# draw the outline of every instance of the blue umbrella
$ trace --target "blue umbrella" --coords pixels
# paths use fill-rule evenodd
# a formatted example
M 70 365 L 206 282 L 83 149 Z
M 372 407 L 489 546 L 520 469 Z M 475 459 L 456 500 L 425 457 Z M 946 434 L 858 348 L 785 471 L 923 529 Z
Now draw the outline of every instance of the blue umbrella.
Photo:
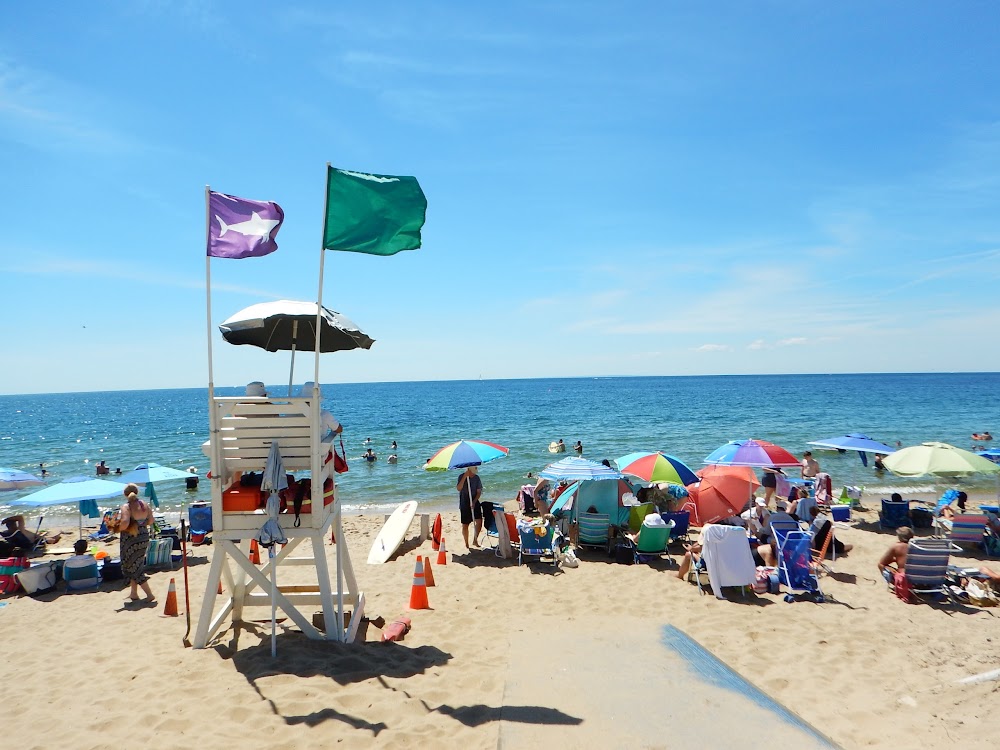
M 622 473 L 597 462 L 578 457 L 567 457 L 551 464 L 539 473 L 539 477 L 557 481 L 564 480 L 571 481 L 622 479 Z
M 991 450 L 978 451 L 977 454 L 995 463 L 1000 463 L 1000 449 L 989 449 Z
M 0 491 L 18 490 L 29 487 L 45 485 L 44 481 L 27 472 L 13 469 L 0 468 Z
M 861 433 L 851 433 L 846 435 L 815 441 L 809 441 L 807 444 L 840 450 L 857 450 L 864 466 L 867 466 L 867 452 L 871 452 L 886 455 L 893 453 L 895 449 L 883 443 L 877 441 Z
M 178 470 L 155 463 L 142 463 L 132 471 L 114 477 L 115 482 L 143 484 L 174 479 L 186 479 L 192 476 L 189 472 Z
M 80 531 L 82 536 L 82 515 L 85 510 L 91 510 L 92 506 L 90 502 L 115 497 L 122 497 L 123 488 L 120 483 L 101 479 L 78 476 L 72 477 L 11 502 L 12 506 L 30 507 L 34 508 L 78 503 L 80 512 Z

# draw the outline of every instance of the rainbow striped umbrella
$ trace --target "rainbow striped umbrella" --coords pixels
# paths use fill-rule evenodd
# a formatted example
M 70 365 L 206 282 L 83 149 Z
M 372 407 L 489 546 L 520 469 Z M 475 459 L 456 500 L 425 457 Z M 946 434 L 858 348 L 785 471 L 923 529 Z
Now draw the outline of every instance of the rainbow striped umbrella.
M 729 442 L 714 451 L 704 459 L 704 464 L 713 464 L 735 466 L 766 467 L 784 467 L 799 466 L 800 462 L 796 457 L 782 447 L 763 440 L 748 439 Z
M 666 482 L 685 486 L 697 482 L 698 478 L 692 470 L 677 458 L 661 452 L 634 452 L 621 457 L 615 461 L 621 473 L 631 475 L 652 483 Z
M 509 449 L 500 445 L 484 441 L 472 440 L 462 440 L 447 445 L 436 452 L 424 465 L 424 469 L 430 471 L 443 471 L 481 465 L 502 457 L 508 454 Z

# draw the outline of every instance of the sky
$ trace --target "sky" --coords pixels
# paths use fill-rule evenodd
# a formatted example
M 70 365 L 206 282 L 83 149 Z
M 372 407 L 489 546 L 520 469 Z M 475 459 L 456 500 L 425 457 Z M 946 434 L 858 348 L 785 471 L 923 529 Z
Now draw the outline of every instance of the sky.
M 4 3 L 0 8 L 0 334 L 4 338 L 0 394 L 206 386 L 210 330 L 215 384 L 287 383 L 290 356 L 223 342 L 216 326 L 256 301 L 317 298 L 326 167 L 417 177 L 429 201 L 422 248 L 390 257 L 326 252 L 323 304 L 346 315 L 377 341 L 371 349 L 322 355 L 321 380 L 327 383 L 527 377 L 999 370 L 1000 277 L 1000 7 L 990 2 L 579 2 L 240 2 L 138 0 L 134 2 Z M 280 203 L 285 213 L 276 252 L 263 258 L 211 260 L 211 320 L 205 292 L 205 185 L 223 193 Z M 295 381 L 312 380 L 312 356 L 298 355 Z

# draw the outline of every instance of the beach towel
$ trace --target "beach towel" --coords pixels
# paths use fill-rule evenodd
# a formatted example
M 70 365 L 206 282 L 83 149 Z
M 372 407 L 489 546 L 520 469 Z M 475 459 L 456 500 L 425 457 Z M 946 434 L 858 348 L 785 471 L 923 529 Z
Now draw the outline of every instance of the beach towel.
M 701 536 L 703 550 L 702 555 L 709 573 L 711 587 L 716 597 L 723 599 L 721 588 L 725 586 L 752 586 L 756 579 L 756 570 L 746 533 L 742 527 L 713 524 L 708 524 L 703 528 Z

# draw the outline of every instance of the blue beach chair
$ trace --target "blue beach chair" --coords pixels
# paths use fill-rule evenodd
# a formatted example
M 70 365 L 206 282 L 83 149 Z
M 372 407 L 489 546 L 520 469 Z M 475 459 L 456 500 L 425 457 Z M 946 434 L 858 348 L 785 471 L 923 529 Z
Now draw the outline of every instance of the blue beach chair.
M 533 524 L 518 523 L 518 531 L 520 538 L 520 543 L 518 559 L 519 566 L 530 557 L 535 557 L 540 560 L 544 557 L 552 557 L 551 563 L 555 567 L 557 560 L 553 552 L 554 534 L 554 527 L 546 526 L 543 535 L 539 536 L 535 531 L 541 527 Z
M 799 530 L 784 532 L 776 531 L 775 535 L 778 545 L 778 570 L 779 582 L 789 590 L 785 597 L 786 603 L 795 601 L 794 592 L 810 593 L 816 602 L 825 601 L 820 589 L 818 577 L 814 572 L 811 548 L 812 539 L 809 533 Z
M 690 512 L 686 510 L 681 511 L 660 513 L 661 517 L 668 525 L 673 524 L 672 531 L 670 537 L 670 542 L 681 541 L 688 541 L 688 532 L 690 524 Z
M 888 500 L 883 498 L 881 501 L 881 511 L 879 517 L 880 528 L 885 529 L 896 529 L 905 526 L 910 526 L 911 523 L 909 515 L 909 501 L 905 500 L 899 501 Z
M 910 585 L 912 593 L 919 596 L 942 595 L 950 599 L 946 583 L 951 548 L 948 539 L 923 538 L 919 539 L 914 538 L 909 541 L 905 569 L 905 576 Z M 890 591 L 894 587 L 890 583 Z
M 97 560 L 92 558 L 88 560 L 78 560 L 69 559 L 64 562 L 62 568 L 62 575 L 65 582 L 67 591 L 78 592 L 98 588 L 101 582 Z

